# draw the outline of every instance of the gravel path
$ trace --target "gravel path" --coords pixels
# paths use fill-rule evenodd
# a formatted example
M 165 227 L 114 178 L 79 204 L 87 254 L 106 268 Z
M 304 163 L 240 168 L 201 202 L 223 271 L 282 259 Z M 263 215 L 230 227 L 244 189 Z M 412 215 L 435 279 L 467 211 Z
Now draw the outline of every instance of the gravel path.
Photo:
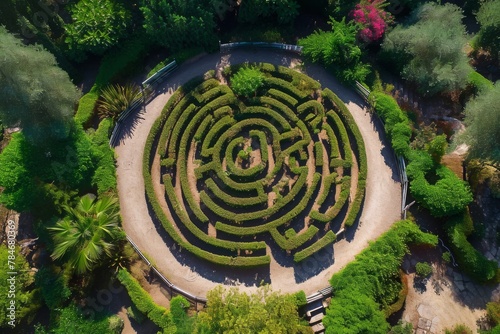
M 142 175 L 142 159 L 145 142 L 151 126 L 175 89 L 195 76 L 226 65 L 244 62 L 266 62 L 284 66 L 289 66 L 298 61 L 297 56 L 268 50 L 237 50 L 227 54 L 217 54 L 207 55 L 181 65 L 174 73 L 169 76 L 161 88 L 161 92 L 149 103 L 141 113 L 129 117 L 121 142 L 116 148 L 118 188 L 124 229 L 129 236 L 167 278 L 177 286 L 199 296 L 205 296 L 207 291 L 221 283 L 237 284 L 244 281 L 240 288 L 253 291 L 262 279 L 270 281 L 274 289 L 284 292 L 294 292 L 302 288 L 308 295 L 328 285 L 328 279 L 348 263 L 374 239 L 387 230 L 400 216 L 401 199 L 399 179 L 393 154 L 384 137 L 383 126 L 364 109 L 362 100 L 351 90 L 341 85 L 320 66 L 305 66 L 305 72 L 321 83 L 323 88 L 330 88 L 344 101 L 353 115 L 363 136 L 365 142 L 368 161 L 368 171 L 367 187 L 364 205 L 359 225 L 348 230 L 345 234 L 345 238 L 338 241 L 322 255 L 317 255 L 294 268 L 280 266 L 273 257 L 270 271 L 254 270 L 238 278 L 230 270 L 214 269 L 204 265 L 176 247 L 167 247 L 171 242 L 162 230 L 157 228 L 150 216 L 145 194 L 144 183 Z M 306 280 L 301 279 L 301 273 L 314 272 L 316 275 Z

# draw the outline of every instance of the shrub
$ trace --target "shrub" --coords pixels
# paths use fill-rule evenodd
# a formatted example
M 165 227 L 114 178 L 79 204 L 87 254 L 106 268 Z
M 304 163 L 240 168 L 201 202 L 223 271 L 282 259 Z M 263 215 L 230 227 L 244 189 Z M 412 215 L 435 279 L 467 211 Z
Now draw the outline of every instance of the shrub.
M 425 233 L 419 230 L 418 226 L 410 221 L 400 221 L 359 254 L 356 259 L 339 272 L 332 276 L 330 283 L 335 291 L 335 294 L 323 320 L 327 332 L 333 331 L 340 333 L 387 333 L 388 327 L 384 313 L 381 309 L 385 308 L 397 300 L 401 289 L 400 272 L 400 266 L 404 256 L 408 251 L 408 244 L 436 245 L 438 240 L 436 236 Z
M 257 90 L 263 85 L 264 76 L 259 69 L 251 67 L 246 67 L 241 69 L 231 77 L 230 85 L 233 90 L 236 94 L 248 97 L 252 95 L 256 95 Z
M 143 313 L 152 321 L 161 328 L 163 329 L 164 333 L 168 333 L 175 332 L 176 328 L 172 318 L 172 314 L 165 308 L 154 303 L 154 302 L 149 293 L 144 290 L 136 279 L 125 269 L 120 269 L 117 274 L 119 280 L 125 287 L 132 301 L 139 311 Z
M 472 231 L 473 222 L 468 210 L 464 210 L 463 212 L 452 217 L 448 221 L 445 226 L 448 238 L 451 244 L 451 248 L 460 267 L 461 268 L 476 281 L 481 282 L 491 281 L 495 279 L 498 271 L 498 264 L 494 261 L 489 260 L 472 246 L 467 239 L 467 237 Z
M 426 277 L 432 274 L 433 270 L 431 265 L 429 263 L 425 262 L 418 262 L 416 265 L 415 270 L 416 268 L 416 275 L 422 277 Z

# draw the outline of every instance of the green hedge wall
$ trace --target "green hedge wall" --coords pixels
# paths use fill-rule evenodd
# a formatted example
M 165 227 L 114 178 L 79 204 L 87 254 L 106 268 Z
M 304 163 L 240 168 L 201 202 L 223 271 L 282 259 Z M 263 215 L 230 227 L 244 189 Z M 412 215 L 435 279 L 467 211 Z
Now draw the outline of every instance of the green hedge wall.
M 162 329 L 163 333 L 168 334 L 166 333 L 172 334 L 176 333 L 177 329 L 175 325 L 171 314 L 167 309 L 154 303 L 154 302 L 149 293 L 144 290 L 136 279 L 125 269 L 120 269 L 117 274 L 117 278 L 125 287 L 132 301 L 139 311 L 143 313 L 152 321 Z

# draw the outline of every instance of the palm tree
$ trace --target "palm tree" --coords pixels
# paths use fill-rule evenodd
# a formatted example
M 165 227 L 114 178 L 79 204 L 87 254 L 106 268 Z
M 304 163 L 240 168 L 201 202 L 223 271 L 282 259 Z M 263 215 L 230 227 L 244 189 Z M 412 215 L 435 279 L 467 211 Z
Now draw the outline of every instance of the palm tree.
M 122 230 L 119 226 L 119 212 L 116 199 L 111 197 L 103 197 L 97 200 L 94 196 L 87 195 L 82 197 L 75 208 L 64 206 L 67 216 L 56 223 L 54 227 L 49 228 L 53 236 L 55 247 L 51 257 L 55 260 L 66 257 L 70 266 L 77 274 L 81 274 L 92 269 L 104 256 L 111 257 L 114 246 L 112 242 L 123 236 Z
M 100 99 L 98 105 L 98 109 L 97 109 L 100 119 L 111 117 L 115 121 L 121 113 L 129 108 L 132 104 L 134 102 L 141 97 L 141 93 L 139 87 L 131 82 L 122 86 L 118 84 L 114 85 L 109 85 L 102 90 Z

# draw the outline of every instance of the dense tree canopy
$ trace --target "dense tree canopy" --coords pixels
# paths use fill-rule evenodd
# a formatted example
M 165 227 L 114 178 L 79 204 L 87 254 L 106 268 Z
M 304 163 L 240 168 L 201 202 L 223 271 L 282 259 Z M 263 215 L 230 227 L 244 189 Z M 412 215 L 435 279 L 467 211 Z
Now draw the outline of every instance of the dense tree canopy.
M 0 84 L 0 117 L 6 125 L 13 126 L 19 125 L 28 140 L 37 145 L 44 145 L 47 139 L 59 139 L 68 137 L 75 104 L 79 96 L 77 89 L 71 82 L 68 75 L 58 67 L 54 56 L 39 46 L 26 46 L 18 39 L 7 32 L 4 28 L 0 27 Z
M 209 48 L 217 44 L 217 39 L 214 33 L 215 29 L 214 13 L 209 1 L 205 2 L 201 2 L 196 0 L 142 0 L 140 9 L 144 17 L 144 29 L 152 42 L 165 47 L 173 51 L 177 51 L 187 47 L 199 46 Z
M 469 146 L 469 157 L 474 158 L 495 159 L 493 160 L 500 161 L 500 104 L 500 82 L 497 82 L 493 89 L 488 89 L 481 91 L 479 95 L 474 99 L 467 103 L 465 110 L 465 116 L 466 132 L 457 138 L 456 142 L 466 142 Z
M 124 37 L 130 19 L 130 15 L 120 3 L 113 0 L 104 1 L 98 0 L 80 0 L 71 8 L 72 20 L 70 24 L 65 25 L 66 35 L 66 42 L 73 51 L 78 60 L 87 52 L 93 53 L 98 55 L 102 54 L 111 47 L 117 44 L 120 39 Z
M 479 34 L 479 44 L 483 47 L 491 51 L 493 57 L 499 57 L 498 53 L 500 52 L 500 0 L 490 0 L 483 3 L 477 13 L 477 20 L 481 26 Z
M 271 291 L 268 286 L 260 288 L 255 294 L 249 295 L 242 292 L 240 293 L 236 287 L 225 291 L 222 285 L 208 292 L 207 297 L 207 306 L 205 311 L 200 313 L 198 317 L 198 322 L 197 333 L 237 333 L 242 334 L 275 333 L 310 333 L 310 327 L 302 324 L 298 315 L 295 299 L 294 295 L 285 295 Z
M 468 63 L 468 58 L 463 48 L 467 42 L 465 27 L 462 23 L 462 13 L 460 8 L 451 4 L 439 5 L 431 3 L 427 3 L 415 10 L 410 21 L 407 26 L 400 25 L 387 34 L 382 47 L 384 52 L 394 64 L 402 65 L 402 77 L 417 83 L 421 92 L 430 95 L 444 91 L 451 91 L 465 87 L 471 68 Z

